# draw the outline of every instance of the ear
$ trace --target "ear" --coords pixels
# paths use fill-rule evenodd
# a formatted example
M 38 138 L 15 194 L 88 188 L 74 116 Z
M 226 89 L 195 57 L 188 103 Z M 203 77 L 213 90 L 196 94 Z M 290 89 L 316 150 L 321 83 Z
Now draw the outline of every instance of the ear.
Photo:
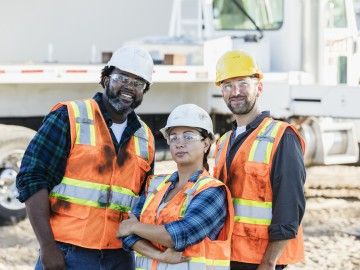
M 110 79 L 107 75 L 104 79 L 104 83 L 105 87 L 109 87 Z
M 143 92 L 145 95 L 146 91 L 147 93 L 150 88 L 150 85 L 147 81 L 146 83 L 146 86 Z
M 263 91 L 263 85 L 262 81 L 259 81 L 257 85 L 257 95 L 256 96 L 258 97 L 262 95 Z

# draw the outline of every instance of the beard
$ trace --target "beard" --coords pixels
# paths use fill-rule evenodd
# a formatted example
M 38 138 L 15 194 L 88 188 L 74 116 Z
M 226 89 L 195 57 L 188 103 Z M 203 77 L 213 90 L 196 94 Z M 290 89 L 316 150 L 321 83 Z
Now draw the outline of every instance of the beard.
M 139 106 L 142 102 L 143 96 L 134 96 L 134 101 L 131 103 L 124 103 L 119 96 L 115 94 L 111 91 L 110 90 L 109 86 L 107 86 L 105 90 L 105 96 L 110 106 L 116 113 L 121 114 L 129 113 Z M 122 90 L 123 89 L 119 90 L 122 91 Z
M 242 104 L 235 106 L 231 104 L 231 100 L 230 99 L 227 103 L 227 106 L 233 114 L 240 115 L 244 115 L 249 113 L 254 107 L 257 101 L 257 100 L 256 96 L 252 97 L 246 97 L 242 102 Z

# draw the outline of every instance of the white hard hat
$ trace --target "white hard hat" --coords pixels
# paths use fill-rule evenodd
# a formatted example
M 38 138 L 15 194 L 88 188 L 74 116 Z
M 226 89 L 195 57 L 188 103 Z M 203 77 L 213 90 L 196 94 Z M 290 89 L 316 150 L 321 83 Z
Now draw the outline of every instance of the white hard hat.
M 209 115 L 205 110 L 198 106 L 194 104 L 184 104 L 175 108 L 170 114 L 167 120 L 167 125 L 160 130 L 166 140 L 168 137 L 168 132 L 169 128 L 174 127 L 183 126 L 196 128 L 200 128 L 206 130 L 211 136 L 212 141 L 214 137 L 213 126 L 212 121 Z
M 110 60 L 107 64 L 107 66 L 113 66 L 123 71 L 128 72 L 146 80 L 148 83 L 152 83 L 152 78 L 153 70 L 154 66 L 153 61 L 150 55 L 146 50 L 136 47 L 122 47 L 115 51 Z

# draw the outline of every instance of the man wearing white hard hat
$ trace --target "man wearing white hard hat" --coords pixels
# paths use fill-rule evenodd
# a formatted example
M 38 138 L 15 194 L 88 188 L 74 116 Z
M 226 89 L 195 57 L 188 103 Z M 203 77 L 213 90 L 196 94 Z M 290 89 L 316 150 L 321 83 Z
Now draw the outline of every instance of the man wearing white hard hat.
M 150 176 L 147 182 L 147 188 L 130 215 L 130 219 L 122 221 L 118 235 L 124 237 L 124 244 L 132 248 L 140 254 L 136 256 L 136 269 L 151 270 L 177 270 L 230 269 L 230 248 L 233 225 L 233 212 L 232 201 L 229 189 L 220 181 L 210 176 L 208 172 L 209 167 L 207 162 L 210 146 L 214 138 L 212 120 L 207 112 L 195 104 L 186 104 L 176 107 L 169 115 L 166 126 L 160 130 L 169 145 L 171 155 L 177 166 L 177 171 L 172 174 Z
M 17 179 L 17 185 L 20 201 L 25 203 L 31 223 L 40 245 L 40 256 L 34 269 L 135 269 L 133 253 L 122 248 L 122 241 L 115 237 L 121 221 L 128 218 L 128 213 L 136 203 L 147 175 L 152 174 L 154 157 L 154 139 L 150 130 L 133 110 L 141 104 L 144 94 L 152 83 L 153 62 L 148 52 L 136 47 L 123 47 L 116 51 L 102 71 L 100 83 L 105 93 L 98 93 L 91 99 L 63 102 L 56 104 L 48 115 L 26 151 Z

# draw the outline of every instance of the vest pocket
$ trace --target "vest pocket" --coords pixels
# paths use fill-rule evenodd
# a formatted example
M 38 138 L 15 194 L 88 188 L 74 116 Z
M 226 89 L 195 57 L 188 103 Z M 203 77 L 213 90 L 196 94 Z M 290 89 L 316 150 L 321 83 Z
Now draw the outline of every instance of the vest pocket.
M 51 202 L 51 207 L 52 215 L 56 215 L 65 216 L 75 217 L 79 219 L 86 219 L 89 215 L 90 211 L 90 207 L 88 206 L 79 205 L 75 204 L 62 200 L 56 199 L 52 199 Z
M 257 225 L 242 223 L 235 222 L 234 230 L 232 237 L 232 246 L 231 259 L 239 261 L 245 261 L 251 263 L 259 264 L 262 258 L 268 244 L 268 226 L 261 225 Z
M 51 215 L 50 222 L 54 235 L 55 240 L 66 243 L 70 243 L 76 245 L 92 247 L 92 244 L 85 240 L 92 239 L 93 238 L 85 237 L 84 236 L 87 229 L 87 224 L 90 218 L 90 206 L 85 206 L 61 200 L 52 198 L 51 201 Z M 94 228 L 92 232 L 95 236 L 97 233 Z M 91 234 L 85 234 L 88 236 Z
M 140 169 L 146 173 L 150 170 L 151 167 L 147 161 L 146 161 L 142 158 L 138 156 L 137 157 L 137 163 L 140 168 Z
M 233 234 L 237 236 L 240 236 L 248 238 L 259 239 L 267 239 L 269 238 L 268 233 L 268 226 L 264 225 L 258 225 L 241 223 L 235 222 Z
M 270 170 L 269 166 L 265 164 L 261 164 L 253 162 L 247 162 L 244 167 L 245 171 L 245 176 L 244 187 L 245 193 L 253 199 L 261 201 L 265 201 L 270 200 L 271 202 L 271 195 L 269 199 L 269 194 L 271 194 L 270 177 Z

